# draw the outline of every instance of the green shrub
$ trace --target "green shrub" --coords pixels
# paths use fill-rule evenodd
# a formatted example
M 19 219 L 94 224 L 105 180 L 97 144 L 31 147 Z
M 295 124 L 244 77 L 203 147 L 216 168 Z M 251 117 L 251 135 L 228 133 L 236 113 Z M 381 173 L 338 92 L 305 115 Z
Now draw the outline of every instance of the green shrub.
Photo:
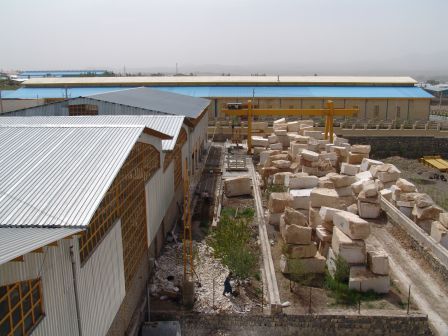
M 220 258 L 224 264 L 236 275 L 240 277 L 248 277 L 254 275 L 254 271 L 257 263 L 257 258 L 253 248 L 250 244 L 251 235 L 252 235 L 249 225 L 253 217 L 254 213 L 253 209 L 247 208 L 237 212 L 237 218 L 233 217 L 236 213 L 235 209 L 229 208 L 224 208 L 221 213 L 221 219 L 219 225 L 212 233 L 209 238 L 209 245 L 214 248 L 215 257 Z

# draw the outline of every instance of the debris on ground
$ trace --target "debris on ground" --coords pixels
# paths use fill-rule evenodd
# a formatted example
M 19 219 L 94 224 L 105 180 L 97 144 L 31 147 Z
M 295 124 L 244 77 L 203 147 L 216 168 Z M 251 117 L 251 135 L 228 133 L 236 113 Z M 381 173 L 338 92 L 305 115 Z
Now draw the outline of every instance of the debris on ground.
M 224 313 L 248 313 L 260 303 L 251 299 L 248 295 L 247 289 L 250 285 L 247 280 L 239 285 L 239 281 L 231 281 L 235 295 L 223 296 L 223 286 L 225 278 L 229 274 L 229 270 L 218 260 L 213 257 L 213 249 L 203 242 L 194 242 L 195 260 L 195 300 L 193 311 L 198 312 L 211 314 Z M 151 287 L 151 295 L 165 300 L 170 299 L 181 303 L 181 293 L 183 273 L 182 248 L 182 243 L 176 244 L 167 244 L 164 248 L 163 252 L 156 262 L 156 268 Z

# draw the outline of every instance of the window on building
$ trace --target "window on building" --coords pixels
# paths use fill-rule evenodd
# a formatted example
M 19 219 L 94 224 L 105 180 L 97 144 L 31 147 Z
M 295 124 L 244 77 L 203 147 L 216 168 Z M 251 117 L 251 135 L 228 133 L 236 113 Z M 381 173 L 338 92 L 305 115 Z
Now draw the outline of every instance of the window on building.
M 396 117 L 397 119 L 401 118 L 401 106 L 396 106 Z
M 15 283 L 10 285 L 0 286 L 0 335 L 10 336 L 15 335 L 30 335 L 32 331 L 42 319 L 44 316 L 42 298 L 41 279 L 34 279 Z
M 89 104 L 78 104 L 76 105 L 70 105 L 68 106 L 69 110 L 69 115 L 72 116 L 94 115 L 98 115 L 98 107 L 97 105 Z
M 379 116 L 379 105 L 375 105 L 374 108 L 374 117 L 376 120 Z

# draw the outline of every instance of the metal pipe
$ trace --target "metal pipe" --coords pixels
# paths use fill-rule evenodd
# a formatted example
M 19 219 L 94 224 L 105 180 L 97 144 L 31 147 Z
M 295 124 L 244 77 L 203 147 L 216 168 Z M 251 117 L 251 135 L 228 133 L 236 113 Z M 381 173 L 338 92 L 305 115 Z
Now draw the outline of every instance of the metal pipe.
M 80 311 L 79 302 L 79 298 L 77 286 L 76 267 L 76 262 L 74 257 L 73 246 L 71 243 L 70 248 L 70 255 L 72 267 L 73 283 L 75 300 L 75 304 L 77 320 L 78 330 L 78 336 L 82 336 L 81 321 Z

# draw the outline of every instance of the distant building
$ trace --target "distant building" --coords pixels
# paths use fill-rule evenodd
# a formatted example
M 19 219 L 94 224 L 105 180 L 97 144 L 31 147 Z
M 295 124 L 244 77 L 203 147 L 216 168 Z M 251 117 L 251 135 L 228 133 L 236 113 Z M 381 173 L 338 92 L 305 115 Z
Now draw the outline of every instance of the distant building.
M 290 76 L 173 76 L 171 77 L 93 77 L 63 78 L 38 78 L 25 81 L 22 88 L 4 96 L 5 101 L 10 101 L 11 107 L 20 100 L 39 99 L 51 100 L 82 96 L 123 89 L 123 87 L 136 87 L 143 86 L 165 91 L 210 99 L 211 103 L 209 110 L 211 119 L 226 119 L 221 111 L 230 103 L 247 102 L 248 99 L 253 99 L 255 105 L 261 108 L 323 108 L 328 99 L 333 99 L 336 108 L 347 108 L 358 107 L 359 113 L 353 118 L 363 120 L 390 120 L 405 121 L 428 120 L 430 100 L 433 96 L 421 88 L 415 86 L 416 81 L 409 77 L 402 77 Z
M 21 79 L 41 78 L 50 77 L 72 77 L 93 76 L 103 76 L 109 72 L 106 70 L 49 70 L 45 71 L 45 70 L 32 71 L 25 71 L 17 73 L 17 77 Z
M 426 84 L 422 84 L 421 87 L 428 92 L 437 98 L 442 97 L 448 97 L 448 83 L 441 83 L 443 84 L 432 85 Z
M 183 169 L 188 169 L 190 176 L 197 172 L 203 151 L 207 128 L 207 100 L 156 91 L 160 95 L 152 95 L 151 89 L 132 89 L 125 92 L 72 99 L 14 112 L 14 117 L 0 117 L 0 155 L 5 164 L 1 164 L 2 187 L 5 192 L 0 198 L 0 278 L 1 328 L 2 334 L 64 335 L 133 335 L 138 329 L 147 296 L 147 282 L 152 263 L 162 247 L 165 236 L 177 221 L 183 197 Z

